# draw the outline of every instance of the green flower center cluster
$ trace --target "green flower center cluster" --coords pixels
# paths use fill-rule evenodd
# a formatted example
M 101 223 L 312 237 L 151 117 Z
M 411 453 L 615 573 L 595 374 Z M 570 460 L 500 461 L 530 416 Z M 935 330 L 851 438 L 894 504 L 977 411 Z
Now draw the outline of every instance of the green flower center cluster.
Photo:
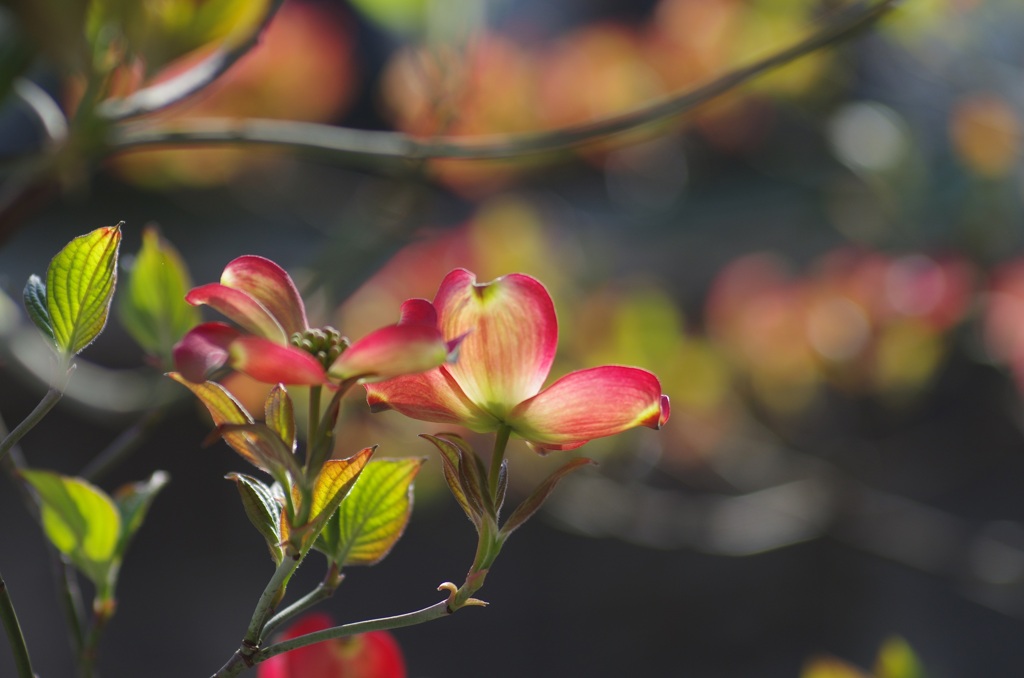
M 326 326 L 322 328 L 313 328 L 294 333 L 290 338 L 291 345 L 309 353 L 323 365 L 326 371 L 334 362 L 350 345 L 349 340 L 333 327 Z

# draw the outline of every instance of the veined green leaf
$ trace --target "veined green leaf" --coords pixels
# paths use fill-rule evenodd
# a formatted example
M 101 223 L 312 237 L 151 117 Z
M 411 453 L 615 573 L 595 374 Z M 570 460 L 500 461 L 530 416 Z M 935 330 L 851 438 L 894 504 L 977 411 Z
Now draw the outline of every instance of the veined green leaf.
M 284 386 L 279 384 L 271 390 L 265 403 L 265 417 L 266 425 L 274 431 L 293 453 L 295 448 L 296 428 L 293 403 Z
M 200 321 L 200 310 L 183 300 L 192 285 L 187 268 L 177 250 L 161 236 L 155 227 L 147 227 L 143 233 L 143 244 L 129 272 L 125 290 L 120 296 L 118 309 L 122 323 L 131 336 L 150 354 L 159 358 L 165 369 L 173 365 L 172 348 L 183 335 Z
M 350 458 L 338 460 L 328 460 L 315 480 L 312 492 L 308 523 L 302 526 L 292 526 L 288 524 L 287 516 L 283 516 L 281 527 L 282 539 L 301 544 L 300 550 L 304 552 L 310 547 L 320 534 L 326 523 L 330 519 L 359 477 L 377 447 L 365 448 Z M 293 497 L 297 507 L 299 504 L 298 489 L 293 487 Z
M 271 489 L 253 477 L 238 473 L 231 473 L 225 477 L 235 483 L 241 496 L 243 507 L 249 520 L 264 538 L 270 551 L 271 557 L 279 565 L 284 555 L 283 551 L 280 545 L 282 540 L 280 530 L 281 507 L 275 499 Z
M 121 514 L 112 499 L 101 490 L 83 480 L 45 471 L 26 470 L 21 473 L 39 495 L 44 532 L 57 549 L 68 556 L 77 568 L 96 584 L 98 589 L 107 590 L 113 584 L 110 580 L 115 572 L 122 529 Z
M 335 549 L 331 556 L 339 565 L 372 565 L 381 561 L 389 552 L 404 532 L 411 514 L 413 501 L 413 482 L 425 459 L 372 460 L 363 470 L 354 486 L 322 533 L 333 532 L 326 541 L 335 543 Z
M 29 278 L 23 292 L 24 304 L 29 316 L 38 329 L 52 341 L 54 340 L 54 332 L 49 312 L 46 303 L 46 286 L 38 276 L 33 274 Z
M 52 259 L 47 272 L 46 289 L 46 302 L 56 343 L 61 351 L 69 355 L 77 354 L 92 342 L 104 328 L 116 282 L 117 272 L 117 259 L 123 222 L 117 226 L 101 228 L 73 240 Z
M 155 471 L 147 481 L 125 484 L 114 493 L 113 498 L 121 516 L 122 522 L 122 532 L 117 548 L 117 555 L 122 558 L 131 539 L 141 526 L 152 502 L 160 491 L 169 481 L 169 475 L 163 471 Z

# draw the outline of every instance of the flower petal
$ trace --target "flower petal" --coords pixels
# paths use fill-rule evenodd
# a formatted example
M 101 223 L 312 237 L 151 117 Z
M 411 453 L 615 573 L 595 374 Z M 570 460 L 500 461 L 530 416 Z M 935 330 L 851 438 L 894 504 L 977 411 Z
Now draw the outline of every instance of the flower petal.
M 264 306 L 280 324 L 286 335 L 286 339 L 296 332 L 304 331 L 308 326 L 304 305 L 295 284 L 285 270 L 271 260 L 253 255 L 247 255 L 235 259 L 226 266 L 221 277 L 221 283 L 225 286 L 243 291 Z
M 408 299 L 402 304 L 399 325 L 424 325 L 436 328 L 438 325 L 438 316 L 435 308 L 433 304 L 425 299 Z
M 172 351 L 176 369 L 187 380 L 194 383 L 202 383 L 210 373 L 226 365 L 230 358 L 228 349 L 231 343 L 242 335 L 238 330 L 224 323 L 212 322 L 201 324 L 189 331 L 174 347 Z
M 658 378 L 648 371 L 631 367 L 605 366 L 574 372 L 561 378 L 536 396 L 519 404 L 505 421 L 516 433 L 541 449 L 571 449 L 593 439 L 613 435 L 637 426 L 645 426 L 657 429 L 667 422 L 670 412 L 668 397 L 662 394 Z
M 430 371 L 366 385 L 368 405 L 373 413 L 393 409 L 409 417 L 423 421 L 458 424 L 478 432 L 495 431 L 501 422 L 472 403 L 449 373 L 450 366 L 443 366 Z
M 522 274 L 511 274 L 485 284 L 477 284 L 475 275 L 463 269 L 457 269 L 446 276 L 435 299 L 444 336 L 450 339 L 466 335 L 460 347 L 460 360 L 448 369 L 470 400 L 499 419 L 504 418 L 519 402 L 536 394 L 547 377 L 557 348 L 557 320 L 550 295 L 538 280 Z
M 329 375 L 340 380 L 358 378 L 377 381 L 429 370 L 447 362 L 452 353 L 437 327 L 419 324 L 407 325 L 398 324 L 376 330 L 353 344 L 339 356 L 329 369 Z
M 263 383 L 294 385 L 310 385 L 327 383 L 326 374 L 321 364 L 310 354 L 290 346 L 283 346 L 263 338 L 251 336 L 240 336 L 229 345 L 230 364 L 236 369 Z
M 185 297 L 186 301 L 193 305 L 208 305 L 218 311 L 250 332 L 282 344 L 286 342 L 288 338 L 283 328 L 265 307 L 247 293 L 218 283 L 210 283 L 192 289 Z

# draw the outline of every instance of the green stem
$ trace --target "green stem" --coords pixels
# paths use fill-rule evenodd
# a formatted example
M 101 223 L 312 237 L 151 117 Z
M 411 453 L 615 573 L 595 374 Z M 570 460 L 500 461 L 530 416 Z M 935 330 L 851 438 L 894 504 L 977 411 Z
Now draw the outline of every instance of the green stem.
M 43 398 L 28 416 L 0 442 L 0 462 L 6 457 L 11 448 L 15 445 L 44 418 L 63 396 L 63 391 L 52 386 Z
M 47 539 L 45 542 L 50 560 L 52 573 L 59 592 L 58 598 L 66 621 L 71 646 L 76 655 L 80 652 L 84 639 L 84 625 L 85 613 L 79 586 L 73 570 L 67 560 Z M 25 482 L 18 475 L 18 471 L 27 466 L 19 447 L 14 444 L 6 458 L 0 460 L 0 464 L 12 479 L 25 507 L 37 522 L 41 521 L 39 507 L 35 498 Z M 6 436 L 8 432 L 2 417 L 0 417 L 0 436 Z
M 497 432 L 493 451 L 490 462 L 490 467 L 488 477 L 488 482 L 490 494 L 497 507 L 497 494 L 502 463 L 510 436 L 512 430 L 508 426 L 503 424 Z
M 29 653 L 15 609 L 5 582 L 0 574 L 0 620 L 3 624 L 11 647 L 17 672 L 18 678 L 34 678 L 34 674 Z
M 260 643 L 264 627 L 282 598 L 289 579 L 301 563 L 301 558 L 290 557 L 286 555 L 268 583 L 258 602 L 253 614 L 240 650 L 250 648 L 254 650 Z
M 315 589 L 272 617 L 264 627 L 262 634 L 263 638 L 271 636 L 282 624 L 319 603 L 329 598 L 335 593 L 343 578 L 336 563 L 332 563 L 323 580 Z
M 106 448 L 89 462 L 79 475 L 83 478 L 92 482 L 99 480 L 139 448 L 163 419 L 166 413 L 166 408 L 157 408 L 150 411 L 141 419 L 123 432 Z
M 94 675 L 100 639 L 115 611 L 116 605 L 112 598 L 106 597 L 102 599 L 98 599 L 94 605 L 94 613 L 93 620 L 88 633 L 84 640 L 79 657 L 79 673 L 81 678 L 92 678 Z
M 310 387 L 309 392 L 307 433 L 306 468 L 307 473 L 319 467 L 314 464 L 314 455 L 320 441 L 317 433 L 320 426 L 320 415 L 322 387 L 316 385 Z
M 324 641 L 372 631 L 393 629 L 411 626 L 442 618 L 451 614 L 448 608 L 448 601 L 445 600 L 423 609 L 413 612 L 395 616 L 357 622 L 334 627 L 271 645 L 257 652 L 253 658 L 255 663 L 261 662 L 279 654 Z M 225 675 L 237 675 L 233 673 Z

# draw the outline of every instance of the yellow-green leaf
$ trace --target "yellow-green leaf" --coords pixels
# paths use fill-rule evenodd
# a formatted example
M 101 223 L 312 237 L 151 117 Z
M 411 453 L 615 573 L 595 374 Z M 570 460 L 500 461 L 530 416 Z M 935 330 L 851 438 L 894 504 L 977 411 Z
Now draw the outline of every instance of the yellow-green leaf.
M 112 584 L 111 578 L 116 569 L 117 551 L 122 529 L 121 515 L 112 499 L 101 490 L 81 479 L 62 476 L 53 472 L 25 470 L 22 475 L 38 494 L 41 504 L 41 514 L 44 532 L 57 549 L 68 556 L 75 565 L 103 591 L 107 591 Z
M 279 384 L 271 390 L 265 403 L 265 418 L 267 426 L 276 433 L 289 449 L 294 451 L 296 434 L 296 428 L 293 403 L 284 386 Z
M 308 520 L 305 525 L 299 526 L 288 525 L 288 516 L 282 514 L 281 529 L 282 539 L 295 544 L 303 553 L 314 543 L 326 523 L 349 492 L 368 462 L 377 446 L 366 448 L 346 460 L 328 460 L 315 480 L 311 496 L 311 502 Z M 298 510 L 301 502 L 300 494 L 297 487 L 293 487 L 293 501 Z
M 173 364 L 172 347 L 185 333 L 200 321 L 199 309 L 187 303 L 183 298 L 192 286 L 187 268 L 177 250 L 161 236 L 155 227 L 147 227 L 143 233 L 143 244 L 130 269 L 124 290 L 120 296 L 118 309 L 122 323 L 131 336 L 151 355 L 157 357 L 166 369 Z
M 92 342 L 104 328 L 116 282 L 118 249 L 121 239 L 121 224 L 111 227 L 104 227 L 74 239 L 52 259 L 47 272 L 46 289 L 46 304 L 58 349 L 68 355 L 77 354 Z
M 371 460 L 354 486 L 324 529 L 322 535 L 328 543 L 333 542 L 333 551 L 330 555 L 339 565 L 372 565 L 381 561 L 389 552 L 404 532 L 411 514 L 413 501 L 413 482 L 425 459 Z

